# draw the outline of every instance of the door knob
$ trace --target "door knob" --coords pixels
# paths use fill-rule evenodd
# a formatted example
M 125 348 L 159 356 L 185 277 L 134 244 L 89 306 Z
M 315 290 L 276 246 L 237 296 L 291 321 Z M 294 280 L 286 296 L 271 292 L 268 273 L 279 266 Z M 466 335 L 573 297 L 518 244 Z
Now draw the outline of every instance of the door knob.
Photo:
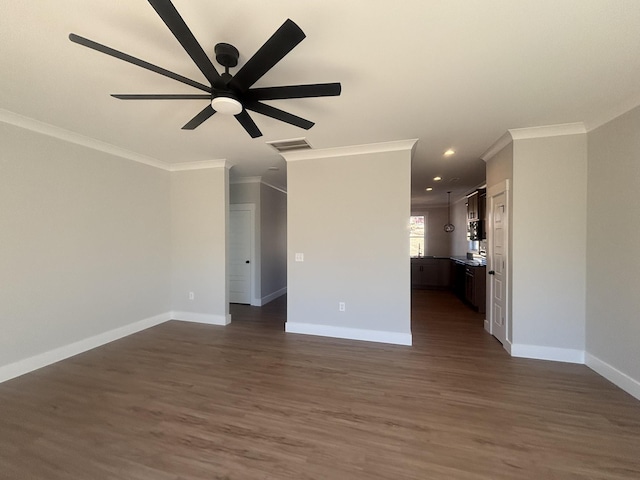
M 490 275 L 494 275 L 495 273 L 495 271 L 493 270 L 491 270 L 487 273 Z

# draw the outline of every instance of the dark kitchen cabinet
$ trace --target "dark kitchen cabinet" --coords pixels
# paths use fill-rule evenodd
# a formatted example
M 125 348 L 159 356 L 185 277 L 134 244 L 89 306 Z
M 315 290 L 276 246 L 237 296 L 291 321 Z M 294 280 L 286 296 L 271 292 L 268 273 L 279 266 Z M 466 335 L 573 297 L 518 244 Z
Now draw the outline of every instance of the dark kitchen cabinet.
M 411 286 L 414 288 L 445 288 L 449 287 L 450 281 L 449 258 L 421 257 L 411 259 Z
M 474 192 L 467 197 L 467 240 L 482 240 L 486 239 L 486 231 L 485 227 L 486 215 L 486 189 L 481 189 Z
M 467 222 L 475 221 L 479 219 L 479 209 L 478 211 L 479 203 L 479 195 L 477 191 L 470 195 L 467 199 Z
M 486 309 L 486 267 L 482 265 L 470 265 L 463 261 L 452 260 L 450 265 L 451 279 L 451 286 L 452 290 L 455 295 L 480 313 L 485 313 Z
M 468 303 L 480 313 L 485 313 L 486 309 L 486 266 L 465 266 L 465 295 L 464 299 Z

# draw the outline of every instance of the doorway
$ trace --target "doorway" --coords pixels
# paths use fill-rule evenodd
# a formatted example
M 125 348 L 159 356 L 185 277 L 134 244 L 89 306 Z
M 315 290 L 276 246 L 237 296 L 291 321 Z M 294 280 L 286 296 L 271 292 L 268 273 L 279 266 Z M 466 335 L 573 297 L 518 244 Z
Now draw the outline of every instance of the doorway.
M 509 181 L 507 180 L 489 188 L 487 194 L 489 205 L 489 223 L 487 232 L 488 236 L 487 263 L 489 283 L 488 287 L 488 317 L 485 324 L 485 329 L 501 342 L 504 347 L 509 350 L 511 334 L 509 308 L 508 302 L 509 276 Z
M 255 259 L 255 204 L 232 204 L 229 209 L 229 293 L 229 303 L 251 304 L 254 297 Z

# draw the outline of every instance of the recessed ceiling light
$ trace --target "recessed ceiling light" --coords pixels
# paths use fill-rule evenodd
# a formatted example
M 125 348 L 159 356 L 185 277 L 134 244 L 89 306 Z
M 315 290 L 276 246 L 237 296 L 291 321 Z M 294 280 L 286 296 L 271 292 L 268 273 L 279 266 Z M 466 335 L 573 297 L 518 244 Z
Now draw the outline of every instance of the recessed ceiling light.
M 451 156 L 455 154 L 455 151 L 452 149 L 448 149 L 448 150 L 444 152 L 444 156 Z
M 440 181 L 443 179 L 439 176 L 437 176 L 432 179 L 435 181 Z
M 432 191 L 434 189 L 432 187 L 428 187 L 424 190 L 428 191 Z

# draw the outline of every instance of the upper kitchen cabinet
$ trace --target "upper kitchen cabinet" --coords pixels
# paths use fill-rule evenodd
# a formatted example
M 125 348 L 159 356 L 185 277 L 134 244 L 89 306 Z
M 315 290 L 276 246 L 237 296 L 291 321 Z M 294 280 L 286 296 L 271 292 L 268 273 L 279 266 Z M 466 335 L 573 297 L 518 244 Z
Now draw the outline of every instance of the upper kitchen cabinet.
M 485 224 L 486 210 L 486 189 L 481 189 L 474 192 L 467 197 L 467 240 L 482 240 L 486 238 Z
M 479 198 L 478 191 L 471 194 L 467 199 L 467 218 L 468 222 L 478 220 L 478 203 Z

